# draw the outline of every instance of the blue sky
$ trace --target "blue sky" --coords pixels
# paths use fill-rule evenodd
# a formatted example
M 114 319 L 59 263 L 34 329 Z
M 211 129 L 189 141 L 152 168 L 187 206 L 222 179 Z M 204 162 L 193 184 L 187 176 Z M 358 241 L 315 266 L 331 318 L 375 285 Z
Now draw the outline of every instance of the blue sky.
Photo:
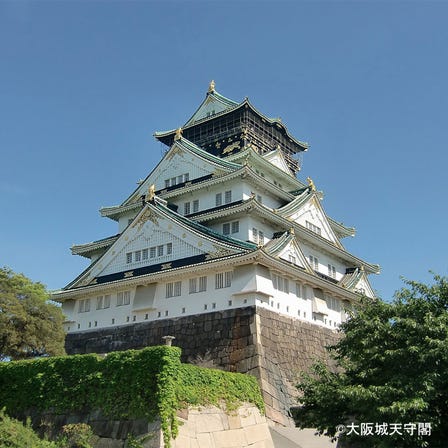
M 64 286 L 87 266 L 88 260 L 70 254 L 69 246 L 116 234 L 116 223 L 98 215 L 100 206 L 120 204 L 161 158 L 161 145 L 152 137 L 153 132 L 175 128 L 186 122 L 204 97 L 209 81 L 214 78 L 218 92 L 237 101 L 247 97 L 265 115 L 282 118 L 291 133 L 311 146 L 303 158 L 302 181 L 309 175 L 325 196 L 323 206 L 331 217 L 357 229 L 357 237 L 343 240 L 347 249 L 365 260 L 382 265 L 382 274 L 371 278 L 373 286 L 385 300 L 403 285 L 399 276 L 429 282 L 429 269 L 447 276 L 447 164 L 448 3 L 422 1 L 399 2 L 350 1 L 306 2 L 242 1 L 238 2 L 204 1 L 98 1 L 0 1 L 0 263 L 56 289 Z

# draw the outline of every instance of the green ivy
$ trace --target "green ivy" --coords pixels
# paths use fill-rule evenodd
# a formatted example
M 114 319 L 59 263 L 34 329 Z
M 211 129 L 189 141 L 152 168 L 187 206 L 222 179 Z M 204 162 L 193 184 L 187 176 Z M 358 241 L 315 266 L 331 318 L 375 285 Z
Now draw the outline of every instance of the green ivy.
M 181 351 L 178 347 L 159 346 L 136 350 L 109 353 L 104 359 L 94 355 L 79 355 L 0 363 L 0 408 L 5 407 L 10 415 L 20 415 L 33 409 L 40 410 L 53 410 L 57 412 L 87 412 L 98 409 L 111 419 L 126 419 L 147 418 L 150 422 L 159 416 L 166 446 L 170 447 L 170 440 L 178 435 L 178 423 L 176 417 L 176 411 L 188 406 L 225 405 L 228 410 L 234 409 L 242 402 L 249 402 L 254 404 L 264 413 L 264 406 L 256 379 L 252 376 L 202 368 L 180 362 Z

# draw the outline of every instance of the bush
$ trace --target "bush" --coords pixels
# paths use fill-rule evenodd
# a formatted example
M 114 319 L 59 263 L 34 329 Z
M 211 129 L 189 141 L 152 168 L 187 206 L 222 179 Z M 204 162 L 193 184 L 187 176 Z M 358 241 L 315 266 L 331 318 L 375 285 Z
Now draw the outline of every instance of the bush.
M 4 410 L 0 410 L 0 447 L 5 448 L 23 448 L 27 447 L 38 448 L 57 448 L 56 444 L 52 442 L 41 440 L 33 430 L 31 427 L 29 419 L 25 425 L 19 421 L 12 418 L 5 414 Z

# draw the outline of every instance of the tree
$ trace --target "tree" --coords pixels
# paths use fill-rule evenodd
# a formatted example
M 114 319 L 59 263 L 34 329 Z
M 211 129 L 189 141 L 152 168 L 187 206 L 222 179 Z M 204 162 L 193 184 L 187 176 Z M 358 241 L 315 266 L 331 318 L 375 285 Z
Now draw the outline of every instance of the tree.
M 63 317 L 61 309 L 49 301 L 49 294 L 41 283 L 33 282 L 22 274 L 17 274 L 8 268 L 0 268 L 0 360 L 9 359 L 15 360 L 47 355 L 64 355 L 64 340 L 65 336 L 62 325 Z
M 296 424 L 301 427 L 316 427 L 320 433 L 334 437 L 342 430 L 339 439 L 342 446 L 413 448 L 425 447 L 440 448 L 447 446 L 446 437 L 448 430 L 448 281 L 446 277 L 434 276 L 434 283 L 430 285 L 405 280 L 407 286 L 396 293 L 393 301 L 389 303 L 364 297 L 351 315 L 350 319 L 341 326 L 344 335 L 337 344 L 329 349 L 339 369 L 331 371 L 321 363 L 314 366 L 312 372 L 304 375 L 298 387 L 302 394 L 301 405 L 295 412 Z M 388 435 L 382 433 L 386 429 Z

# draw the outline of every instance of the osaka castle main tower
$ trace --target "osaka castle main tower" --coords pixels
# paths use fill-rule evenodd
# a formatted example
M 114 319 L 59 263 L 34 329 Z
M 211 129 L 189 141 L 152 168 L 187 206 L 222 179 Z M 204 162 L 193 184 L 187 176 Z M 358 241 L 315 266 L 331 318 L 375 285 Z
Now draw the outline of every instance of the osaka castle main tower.
M 99 209 L 101 216 L 117 221 L 117 233 L 96 241 L 72 246 L 71 253 L 90 259 L 90 265 L 68 285 L 53 295 L 53 299 L 61 303 L 65 318 L 68 353 L 105 352 L 163 343 L 162 336 L 175 336 L 173 344 L 181 347 L 185 361 L 207 363 L 211 366 L 254 374 L 259 377 L 270 418 L 280 423 L 289 406 L 287 394 L 297 374 L 319 355 L 325 356 L 324 345 L 335 340 L 338 327 L 346 317 L 346 310 L 363 295 L 375 296 L 367 276 L 379 272 L 379 267 L 361 259 L 344 249 L 342 239 L 354 235 L 354 229 L 327 215 L 314 173 L 300 174 L 302 156 L 309 146 L 290 134 L 280 119 L 269 118 L 257 110 L 248 99 L 236 102 L 218 93 L 212 80 L 202 103 L 182 127 L 153 134 L 166 148 L 162 159 L 121 203 Z

